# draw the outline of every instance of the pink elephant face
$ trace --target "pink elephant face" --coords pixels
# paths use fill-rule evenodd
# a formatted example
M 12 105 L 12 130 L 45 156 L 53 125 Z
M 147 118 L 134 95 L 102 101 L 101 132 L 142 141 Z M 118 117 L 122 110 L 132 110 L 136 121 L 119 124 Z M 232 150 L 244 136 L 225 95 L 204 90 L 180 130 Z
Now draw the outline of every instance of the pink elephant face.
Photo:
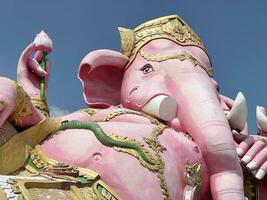
M 187 59 L 162 59 L 162 61 L 144 58 L 144 54 L 148 53 L 160 59 L 164 56 L 173 55 L 173 54 L 182 55 L 185 53 L 194 57 L 204 66 L 208 69 L 210 69 L 211 65 L 208 57 L 204 51 L 198 47 L 192 46 L 184 47 L 166 39 L 159 39 L 151 41 L 143 47 L 142 47 L 134 60 L 125 72 L 121 90 L 121 101 L 124 106 L 132 109 L 139 110 L 150 100 L 156 96 L 161 95 L 172 96 L 177 95 L 178 89 L 181 88 L 182 84 L 190 78 L 189 74 L 200 73 L 204 76 L 208 76 L 204 69 L 195 65 Z M 207 78 L 204 80 L 213 80 Z

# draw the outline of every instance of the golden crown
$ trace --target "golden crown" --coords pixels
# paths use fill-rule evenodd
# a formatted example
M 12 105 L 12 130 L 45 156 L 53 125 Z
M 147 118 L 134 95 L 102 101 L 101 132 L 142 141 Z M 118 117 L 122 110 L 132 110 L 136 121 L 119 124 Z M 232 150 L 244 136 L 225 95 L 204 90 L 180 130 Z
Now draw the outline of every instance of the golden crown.
M 166 38 L 184 46 L 197 46 L 201 48 L 206 52 L 207 51 L 204 45 L 200 39 L 188 25 L 187 23 L 182 20 L 179 16 L 175 15 L 171 15 L 169 16 L 161 17 L 144 23 L 140 25 L 133 30 L 119 27 L 119 29 L 121 40 L 121 52 L 125 55 L 130 59 L 126 67 L 127 68 L 131 62 L 132 62 L 140 48 L 145 44 L 152 40 L 159 38 Z

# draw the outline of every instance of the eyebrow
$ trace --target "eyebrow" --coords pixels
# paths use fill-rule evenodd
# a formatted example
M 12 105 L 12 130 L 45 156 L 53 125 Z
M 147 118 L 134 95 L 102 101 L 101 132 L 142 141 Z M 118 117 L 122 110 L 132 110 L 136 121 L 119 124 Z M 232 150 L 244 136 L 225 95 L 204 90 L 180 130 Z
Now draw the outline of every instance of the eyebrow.
M 212 70 L 207 68 L 194 57 L 186 52 L 184 51 L 180 53 L 173 52 L 173 53 L 159 55 L 155 55 L 149 52 L 143 50 L 139 50 L 141 51 L 139 52 L 142 57 L 148 61 L 156 62 L 160 62 L 165 61 L 171 59 L 178 59 L 181 61 L 187 60 L 191 62 L 196 68 L 197 64 L 199 66 L 207 72 L 210 77 L 212 77 Z

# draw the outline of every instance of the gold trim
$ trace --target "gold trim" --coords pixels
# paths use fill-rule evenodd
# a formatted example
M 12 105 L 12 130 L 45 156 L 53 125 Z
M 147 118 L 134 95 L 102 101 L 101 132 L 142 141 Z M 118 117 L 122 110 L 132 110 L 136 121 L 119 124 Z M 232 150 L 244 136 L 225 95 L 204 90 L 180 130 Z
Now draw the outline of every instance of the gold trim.
M 16 129 L 7 121 L 3 123 L 2 126 L 1 128 L 0 126 L 0 146 L 7 142 L 8 140 L 18 133 Z
M 41 149 L 40 145 L 36 145 L 35 149 L 31 151 L 30 156 L 32 162 L 38 169 L 43 170 L 47 170 L 48 172 L 52 170 L 57 170 L 64 169 L 68 168 L 68 169 L 72 168 L 77 170 L 79 172 L 79 176 L 85 177 L 85 178 L 89 180 L 93 180 L 97 179 L 99 175 L 93 171 L 86 168 L 75 167 L 71 165 L 63 163 L 61 163 L 53 159 L 47 157 L 43 151 Z M 25 166 L 27 167 L 29 166 L 28 170 L 32 173 L 36 173 L 38 172 L 37 170 L 33 168 L 32 168 L 29 164 Z
M 132 62 L 136 56 L 139 50 L 146 44 L 152 40 L 158 39 L 162 38 L 170 40 L 180 45 L 185 46 L 196 46 L 204 50 L 208 56 L 207 50 L 203 43 L 197 35 L 189 26 L 186 22 L 176 15 L 171 15 L 169 16 L 161 17 L 144 23 L 140 25 L 133 30 L 129 29 L 119 28 L 119 30 L 121 37 L 121 45 L 122 53 L 128 57 L 129 57 L 129 62 L 125 67 L 125 71 Z
M 156 155 L 153 156 L 145 149 L 143 144 L 140 143 L 134 139 L 123 136 L 113 135 L 108 135 L 115 140 L 119 140 L 122 141 L 122 140 L 133 143 L 143 149 L 143 151 L 148 159 L 154 161 L 154 165 L 150 163 L 149 163 L 142 158 L 139 153 L 132 149 L 120 147 L 113 147 L 116 151 L 126 153 L 138 159 L 141 165 L 150 170 L 156 173 L 158 179 L 161 187 L 163 196 L 164 196 L 164 200 L 168 200 L 171 199 L 167 186 L 165 179 L 164 172 L 164 165 L 165 165 L 161 158 L 161 154 L 165 149 L 158 140 L 158 136 L 163 133 L 164 129 L 168 127 L 161 123 L 157 120 L 151 117 L 139 112 L 127 110 L 125 110 L 121 111 L 113 112 L 104 117 L 104 119 L 100 120 L 100 122 L 104 122 L 109 121 L 114 118 L 121 115 L 128 114 L 132 114 L 142 116 L 148 118 L 150 122 L 156 126 L 148 137 L 144 138 L 144 140 Z
M 36 107 L 39 111 L 40 112 L 46 116 L 44 117 L 48 117 L 50 116 L 49 112 L 49 108 L 48 107 L 47 102 L 40 99 L 31 99 L 32 104 Z
M 39 158 L 46 163 L 50 165 L 58 165 L 59 162 L 55 160 L 49 158 L 45 155 L 41 149 L 40 145 L 36 145 L 35 148 L 36 153 L 37 153 Z M 32 152 L 34 152 L 33 150 Z
M 139 50 L 141 51 L 139 52 L 142 57 L 149 61 L 156 62 L 160 62 L 165 61 L 171 59 L 178 59 L 181 61 L 187 60 L 191 62 L 194 67 L 198 66 L 202 68 L 202 69 L 206 71 L 209 76 L 212 77 L 213 71 L 212 73 L 212 69 L 210 69 L 199 62 L 196 58 L 184 51 L 182 53 L 178 53 L 174 52 L 169 54 L 161 55 L 155 55 L 149 52 L 143 50 Z
M 104 182 L 102 180 L 98 180 L 93 186 L 93 188 L 97 196 L 97 199 L 108 200 L 121 200 L 116 193 L 114 193 L 112 189 Z M 99 185 L 103 188 L 105 189 L 100 192 L 102 193 L 99 193 L 97 188 Z
M 130 110 L 120 110 L 122 111 L 118 111 L 112 112 L 110 113 L 101 120 L 95 122 L 105 122 L 110 121 L 110 120 L 119 116 L 127 114 L 131 114 L 141 116 L 147 118 L 150 122 L 151 123 L 155 125 L 157 125 L 161 124 L 158 120 L 144 113 Z
M 5 194 L 5 193 L 1 187 L 0 185 L 0 199 L 3 200 L 8 200 Z
M 184 174 L 187 185 L 194 187 L 198 188 L 196 189 L 198 190 L 200 189 L 201 181 L 201 165 L 197 163 L 191 164 L 187 159 L 184 166 L 185 172 Z
M 91 117 L 97 112 L 97 110 L 92 108 L 87 108 L 83 109 L 79 110 L 79 111 L 88 116 Z
M 39 144 L 37 145 L 34 150 L 32 150 L 30 155 L 31 161 L 39 170 L 37 170 L 28 163 L 25 168 L 29 170 L 33 174 L 44 175 L 53 179 L 50 185 L 50 189 L 52 183 L 58 185 L 52 185 L 54 189 L 58 188 L 59 189 L 64 189 L 60 183 L 64 182 L 64 183 L 68 182 L 71 184 L 75 184 L 70 186 L 70 190 L 74 199 L 81 200 L 79 199 L 92 200 L 94 199 L 99 200 L 106 200 L 107 196 L 115 200 L 120 200 L 120 198 L 114 193 L 110 187 L 101 180 L 99 175 L 95 172 L 86 168 L 82 168 L 63 163 L 60 163 L 54 160 L 47 157 L 42 151 Z M 79 183 L 78 177 L 82 177 L 87 179 L 90 183 Z M 25 185 L 20 187 L 23 194 L 27 197 L 27 190 Z M 105 193 L 100 193 L 98 189 L 98 185 L 101 185 Z M 35 183 L 30 185 L 34 186 L 32 187 L 37 187 L 37 182 L 33 182 Z M 71 173 L 76 170 L 77 174 L 73 174 Z M 66 174 L 60 174 L 57 172 L 63 172 Z M 45 184 L 45 182 L 40 182 L 41 184 Z M 44 189 L 48 186 L 43 186 Z
M 21 86 L 14 81 L 13 80 L 13 85 L 16 91 L 16 96 L 15 105 L 12 113 L 8 119 L 9 122 L 16 127 L 22 127 L 23 125 L 21 118 L 27 116 L 32 115 L 32 111 L 31 106 L 29 103 L 30 99 L 29 97 Z
M 244 184 L 244 193 L 248 200 L 256 200 L 260 199 L 259 187 L 257 186 L 256 181 L 256 180 L 250 172 L 242 165 L 241 167 L 242 167 L 244 179 L 243 186 Z
M 80 188 L 79 188 L 76 186 L 71 186 L 70 189 L 72 195 L 75 200 L 98 200 L 97 195 L 93 189 L 88 187 Z
M 15 135 L 4 144 L 0 148 L 0 174 L 9 174 L 16 171 L 23 166 L 30 154 L 31 149 L 49 136 L 51 132 L 52 132 L 61 126 L 61 119 L 59 118 L 51 119 L 53 118 L 46 118 L 45 120 L 34 126 L 22 132 Z
M 119 33 L 120 33 L 121 41 L 121 49 L 122 53 L 128 57 L 131 55 L 132 46 L 134 46 L 135 40 L 135 34 L 133 30 L 127 29 L 120 27 L 118 27 Z

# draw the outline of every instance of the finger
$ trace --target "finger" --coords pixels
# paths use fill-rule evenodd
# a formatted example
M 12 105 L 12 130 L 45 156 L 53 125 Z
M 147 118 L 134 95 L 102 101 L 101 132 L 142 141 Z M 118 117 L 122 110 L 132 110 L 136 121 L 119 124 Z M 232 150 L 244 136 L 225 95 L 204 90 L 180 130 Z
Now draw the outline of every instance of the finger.
M 39 50 L 35 52 L 37 53 L 34 54 L 34 59 L 39 63 L 40 63 L 42 58 L 43 52 Z
M 258 169 L 255 175 L 256 178 L 260 180 L 263 179 L 266 174 L 267 170 L 267 162 L 266 160 L 262 166 L 261 166 L 259 170 Z
M 248 166 L 247 164 L 247 167 L 251 170 L 253 170 L 258 169 L 267 159 L 267 148 L 263 148 L 265 149 L 261 150 L 249 164 L 250 164 L 249 167 Z
M 249 137 L 248 135 L 240 133 L 235 130 L 232 130 L 232 132 L 235 142 L 240 143 L 244 140 Z
M 29 58 L 27 64 L 27 65 L 31 71 L 37 75 L 37 76 L 41 77 L 45 77 L 49 74 L 47 72 L 43 70 L 39 64 L 35 59 Z
M 249 136 L 240 133 L 235 130 L 232 130 L 233 138 L 234 136 L 235 145 L 237 146 L 236 151 L 239 156 L 242 156 L 243 155 L 243 151 L 242 149 L 238 147 L 239 143 L 241 142 Z
M 249 136 L 245 139 L 239 144 L 237 149 L 238 149 L 237 151 L 239 156 L 243 156 L 253 144 L 254 144 L 255 140 L 253 137 Z M 245 159 L 244 158 L 244 163 L 245 161 L 249 162 L 251 160 Z
M 246 155 L 247 155 L 253 160 L 251 161 L 247 164 L 247 168 L 251 170 L 254 170 L 258 168 L 259 166 L 255 160 L 254 157 L 256 158 L 258 155 L 262 154 L 262 150 L 266 147 L 266 144 L 263 142 L 259 140 L 260 141 L 258 141 L 247 151 Z
M 31 43 L 25 48 L 20 57 L 20 60 L 24 62 L 28 61 L 27 60 L 31 55 L 35 49 L 35 45 L 33 42 Z M 24 65 L 20 65 L 18 66 L 22 66 Z

